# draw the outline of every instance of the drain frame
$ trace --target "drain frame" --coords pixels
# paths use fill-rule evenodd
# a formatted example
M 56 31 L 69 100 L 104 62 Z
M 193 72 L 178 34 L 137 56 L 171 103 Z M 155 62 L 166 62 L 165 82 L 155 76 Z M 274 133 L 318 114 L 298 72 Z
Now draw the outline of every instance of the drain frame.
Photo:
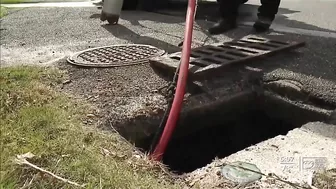
M 67 62 L 74 65 L 85 67 L 107 68 L 110 67 L 122 67 L 135 65 L 142 64 L 149 62 L 149 59 L 162 56 L 166 54 L 166 51 L 156 47 L 150 45 L 138 44 L 119 44 L 117 45 L 113 45 L 91 48 L 81 51 L 75 53 L 71 56 L 67 58 Z M 105 49 L 110 48 L 119 48 L 117 47 L 121 47 L 128 48 L 132 47 L 136 48 L 139 47 L 158 50 L 158 51 L 151 54 L 146 52 L 141 52 L 142 54 L 141 53 L 142 58 L 130 60 L 129 59 L 125 61 L 123 60 L 113 61 L 113 57 L 107 57 L 110 55 L 104 54 L 103 58 L 105 58 L 105 60 L 111 60 L 112 58 L 112 61 L 108 62 L 103 61 L 99 61 L 99 54 L 92 51 L 110 51 Z M 86 59 L 78 56 L 85 54 L 83 53 L 89 53 L 94 54 L 91 56 L 97 60 L 96 62 L 84 60 Z M 129 54 L 133 53 L 126 50 L 125 49 L 125 54 Z M 114 52 L 110 52 L 111 54 Z M 84 56 L 88 56 L 90 55 L 86 55 Z
M 242 38 L 222 43 L 216 43 L 192 49 L 190 59 L 189 70 L 190 76 L 196 78 L 211 75 L 211 76 L 216 72 L 221 70 L 232 64 L 242 63 L 269 56 L 282 51 L 295 49 L 305 45 L 305 41 L 291 41 L 268 36 L 267 38 L 253 35 L 249 35 Z M 159 57 L 151 58 L 149 61 L 151 65 L 163 68 L 174 72 L 179 65 L 182 54 L 181 52 L 176 52 L 171 54 Z

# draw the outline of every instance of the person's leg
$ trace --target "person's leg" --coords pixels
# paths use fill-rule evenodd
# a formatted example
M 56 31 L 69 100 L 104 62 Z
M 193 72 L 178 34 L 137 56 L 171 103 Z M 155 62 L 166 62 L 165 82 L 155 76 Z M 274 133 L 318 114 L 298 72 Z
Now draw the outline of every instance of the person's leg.
M 238 14 L 238 9 L 240 5 L 248 1 L 246 0 L 217 0 L 217 2 L 219 5 L 219 9 L 221 18 L 219 22 L 214 25 L 213 27 L 209 28 L 209 33 L 212 34 L 218 34 L 223 33 L 236 27 L 236 21 Z
M 238 15 L 238 11 L 239 3 L 237 3 L 237 0 L 219 0 L 217 1 L 219 4 L 219 9 L 221 17 L 221 18 L 228 19 L 236 19 L 236 18 Z
M 280 0 L 261 0 L 261 5 L 258 10 L 258 19 L 254 25 L 254 28 L 258 31 L 260 32 L 267 31 L 272 23 L 274 19 L 276 14 L 278 13 L 278 9 L 280 4 Z

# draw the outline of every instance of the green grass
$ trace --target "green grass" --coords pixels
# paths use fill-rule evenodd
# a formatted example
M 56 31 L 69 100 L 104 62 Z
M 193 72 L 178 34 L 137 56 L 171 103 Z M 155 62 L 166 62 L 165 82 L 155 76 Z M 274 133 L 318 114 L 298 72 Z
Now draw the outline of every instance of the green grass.
M 92 108 L 82 102 L 76 101 L 64 94 L 58 92 L 53 88 L 61 83 L 66 75 L 55 68 L 27 67 L 0 68 L 0 120 L 1 134 L 0 138 L 1 146 L 1 170 L 0 189 L 19 188 L 28 184 L 30 188 L 76 188 L 75 186 L 59 181 L 28 166 L 15 164 L 12 160 L 18 155 L 30 152 L 34 154 L 34 158 L 27 160 L 30 162 L 59 176 L 81 184 L 86 184 L 85 188 L 151 188 L 155 189 L 172 188 L 181 188 L 178 181 L 173 182 L 164 174 L 159 166 L 149 161 L 144 157 L 134 155 L 133 147 L 122 141 L 117 134 L 103 132 L 95 128 L 82 125 L 83 120 Z
M 0 0 L 0 3 L 3 4 L 10 4 L 25 3 L 29 3 L 33 1 L 34 0 Z
M 7 8 L 6 8 L 2 6 L 0 6 L 0 18 L 1 18 L 7 15 L 8 13 Z
M 0 0 L 0 3 L 3 4 L 12 4 L 25 2 L 29 2 L 29 0 L 28 1 L 20 0 Z

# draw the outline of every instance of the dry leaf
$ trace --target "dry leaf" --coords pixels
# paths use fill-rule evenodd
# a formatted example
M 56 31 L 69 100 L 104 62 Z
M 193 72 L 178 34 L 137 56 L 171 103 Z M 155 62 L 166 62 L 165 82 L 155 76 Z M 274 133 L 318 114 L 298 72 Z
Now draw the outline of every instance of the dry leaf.
M 27 153 L 19 155 L 18 154 L 14 160 L 14 162 L 20 165 L 25 164 L 27 160 L 25 159 L 29 159 L 34 157 L 35 155 L 30 152 Z

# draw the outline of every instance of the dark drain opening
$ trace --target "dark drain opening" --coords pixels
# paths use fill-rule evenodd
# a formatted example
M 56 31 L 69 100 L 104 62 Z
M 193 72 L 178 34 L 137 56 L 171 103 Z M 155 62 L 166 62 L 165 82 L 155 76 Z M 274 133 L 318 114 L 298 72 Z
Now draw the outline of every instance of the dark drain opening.
M 188 112 L 182 116 L 178 126 L 164 156 L 163 161 L 174 173 L 181 174 L 191 172 L 212 162 L 216 157 L 223 158 L 258 143 L 279 135 L 285 135 L 291 130 L 311 121 L 324 121 L 324 116 L 319 112 L 303 109 L 276 97 L 267 95 L 257 96 L 248 93 L 237 96 L 216 104 Z
M 204 167 L 217 157 L 219 158 L 223 158 L 252 145 L 263 141 L 281 134 L 284 135 L 290 130 L 294 129 L 295 126 L 282 120 L 274 119 L 267 116 L 266 113 L 260 110 L 251 110 L 235 115 L 236 119 L 237 120 L 227 121 L 219 119 L 215 120 L 211 118 L 209 119 L 206 114 L 202 119 L 208 119 L 207 123 L 202 122 L 204 128 L 197 132 L 184 137 L 171 141 L 163 160 L 164 164 L 168 165 L 171 170 L 181 173 L 190 172 L 198 168 Z M 197 118 L 189 121 L 189 128 L 199 127 L 200 122 Z
M 217 101 L 212 104 L 207 104 L 182 114 L 171 141 L 163 158 L 163 163 L 167 165 L 173 172 L 180 174 L 190 172 L 205 166 L 213 161 L 216 157 L 223 158 L 258 143 L 279 135 L 285 135 L 292 129 L 299 127 L 308 122 L 317 121 L 325 121 L 327 117 L 325 113 L 318 111 L 303 108 L 294 103 L 291 103 L 278 96 L 271 93 L 265 93 L 260 96 L 252 92 L 243 92 Z M 147 151 L 152 140 L 152 137 L 133 138 L 132 140 L 136 146 Z M 137 130 L 142 124 L 147 126 L 151 124 L 158 126 L 160 119 L 152 123 L 145 121 L 137 124 Z M 124 138 L 130 138 L 129 136 L 125 136 L 123 132 Z M 134 125 L 134 121 L 129 124 Z M 129 129 L 124 130 L 129 132 Z

